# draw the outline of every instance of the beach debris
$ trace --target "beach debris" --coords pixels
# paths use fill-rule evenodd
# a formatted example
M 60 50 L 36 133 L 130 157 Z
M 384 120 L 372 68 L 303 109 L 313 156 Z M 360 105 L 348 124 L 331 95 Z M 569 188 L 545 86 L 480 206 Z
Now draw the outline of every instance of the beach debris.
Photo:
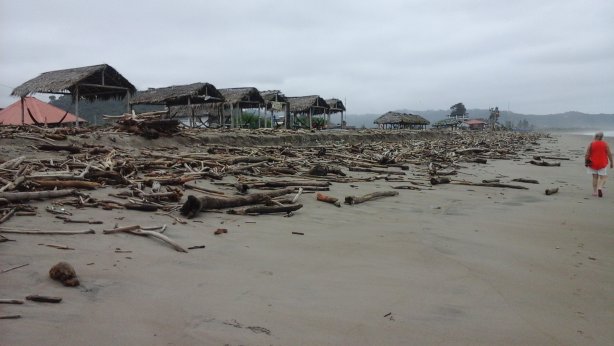
M 304 235 L 304 233 L 302 232 L 292 232 L 292 234 L 297 235 Z
M 528 162 L 534 165 L 549 167 L 561 166 L 561 163 L 559 162 L 552 163 L 544 161 L 540 161 L 532 160 Z
M 0 304 L 22 304 L 24 303 L 23 300 L 13 299 L 0 299 Z
M 492 187 L 505 188 L 520 189 L 527 190 L 528 188 L 529 187 L 519 185 L 515 185 L 502 183 L 476 183 L 468 181 L 454 181 L 456 182 L 452 182 L 452 184 L 461 185 L 475 186 Z
M 545 190 L 545 194 L 547 195 L 551 195 L 557 193 L 558 193 L 559 189 L 558 187 L 554 188 L 549 188 Z
M 395 189 L 399 189 L 414 190 L 421 191 L 422 189 L 418 187 L 409 185 L 400 185 L 396 186 L 391 186 L 391 188 Z
M 431 185 L 447 184 L 451 182 L 451 180 L 447 177 L 431 177 L 430 180 Z
M 536 180 L 534 179 L 518 178 L 514 178 L 516 179 L 512 179 L 512 181 L 517 182 L 529 183 L 534 184 L 538 184 L 540 183 Z
M 17 314 L 15 315 L 0 315 L 0 319 L 18 319 L 22 317 L 21 315 Z
M 73 287 L 75 286 L 79 286 L 79 281 L 76 276 L 76 273 L 73 267 L 67 262 L 61 261 L 53 266 L 49 271 L 49 276 L 53 279 L 61 282 L 65 286 Z
M 72 189 L 67 189 L 63 190 L 42 191 L 30 192 L 0 192 L 0 197 L 8 200 L 12 202 L 21 201 L 26 201 L 36 199 L 42 199 L 55 198 L 69 196 L 75 194 L 76 190 Z
M 20 265 L 19 265 L 5 269 L 1 270 L 0 273 L 4 273 L 20 268 L 24 267 L 29 265 L 29 263 L 24 264 Z
M 66 245 L 54 244 L 44 244 L 42 243 L 37 245 L 41 246 L 45 246 L 54 248 L 64 250 L 75 250 L 75 249 L 70 247 Z
M 324 193 L 317 192 L 316 195 L 316 200 L 332 204 L 338 207 L 341 207 L 341 203 L 340 202 L 337 198 L 327 195 L 323 194 Z
M 59 303 L 63 300 L 62 299 L 61 297 L 50 296 L 36 295 L 30 295 L 25 298 L 28 300 L 37 302 L 54 303 Z
M 221 209 L 261 203 L 274 197 L 281 196 L 292 193 L 294 189 L 287 189 L 275 190 L 268 192 L 250 194 L 242 196 L 238 196 L 225 198 L 210 196 L 204 196 L 198 197 L 191 195 L 189 195 L 187 200 L 180 209 L 181 214 L 189 218 L 193 218 L 201 211 L 211 209 Z
M 214 230 L 214 234 L 216 235 L 225 234 L 223 233 L 228 233 L 228 230 L 224 228 L 218 228 L 218 230 L 217 228 L 215 232 Z
M 175 250 L 179 252 L 183 252 L 187 253 L 188 251 L 182 246 L 162 233 L 150 230 L 143 228 L 139 225 L 133 225 L 124 227 L 105 230 L 103 230 L 103 234 L 123 233 L 121 232 L 129 233 L 134 235 L 149 236 L 156 238 L 172 246 Z
M 68 216 L 56 215 L 55 217 L 59 219 L 63 220 L 64 223 L 77 223 L 96 224 L 103 224 L 103 221 L 89 220 L 77 220 L 69 218 Z
M 346 204 L 353 205 L 363 203 L 367 201 L 388 197 L 396 196 L 400 193 L 397 191 L 382 191 L 380 192 L 375 192 L 361 196 L 346 196 L 344 202 Z
M 24 234 L 37 235 L 65 235 L 88 234 L 95 234 L 95 230 L 92 229 L 80 231 L 46 231 L 35 229 L 26 230 L 22 229 L 12 229 L 0 228 L 0 233 Z
M 304 206 L 301 204 L 292 204 L 290 205 L 285 205 L 263 206 L 256 206 L 239 209 L 230 209 L 226 212 L 229 214 L 244 215 L 258 215 L 262 214 L 285 213 L 290 214 L 290 213 L 299 209 Z

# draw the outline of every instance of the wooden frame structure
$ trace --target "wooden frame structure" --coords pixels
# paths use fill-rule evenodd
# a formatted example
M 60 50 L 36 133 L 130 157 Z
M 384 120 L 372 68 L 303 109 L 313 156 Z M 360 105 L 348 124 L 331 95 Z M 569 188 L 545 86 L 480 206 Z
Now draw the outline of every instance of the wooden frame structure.
M 256 108 L 258 109 L 258 116 L 260 116 L 260 109 L 264 106 L 265 102 L 260 93 L 255 87 L 241 87 L 239 88 L 231 88 L 219 89 L 225 100 L 225 101 L 217 105 L 220 118 L 220 125 L 225 127 L 227 118 L 230 120 L 229 125 L 232 128 L 241 127 L 240 121 L 243 109 Z M 228 117 L 226 116 L 225 111 L 229 111 Z
M 340 126 L 343 130 L 346 126 L 344 118 L 344 112 L 346 111 L 346 107 L 345 106 L 341 100 L 334 98 L 330 99 L 327 99 L 326 102 L 329 106 L 329 108 L 327 112 L 327 124 L 331 125 L 330 124 L 330 121 L 331 115 L 337 113 L 341 113 L 341 119 Z
M 161 105 L 165 105 L 170 118 L 170 108 L 175 106 L 182 107 L 186 107 L 190 117 L 190 127 L 196 127 L 195 114 L 195 106 L 203 104 L 223 102 L 225 99 L 219 90 L 213 85 L 209 83 L 203 83 L 199 82 L 186 85 L 178 85 L 160 88 L 151 88 L 147 90 L 137 92 L 130 102 L 130 107 L 140 104 Z
M 24 102 L 24 97 L 38 93 L 60 94 L 71 95 L 72 99 L 75 104 L 75 114 L 79 120 L 79 103 L 80 99 L 85 99 L 90 101 L 128 98 L 136 92 L 136 88 L 131 83 L 112 67 L 106 64 L 89 66 L 45 72 L 15 88 L 10 95 L 21 97 L 22 107 L 22 125 L 25 119 Z M 78 119 L 75 127 L 79 127 Z
M 407 129 L 405 128 L 416 129 L 417 126 L 419 129 L 425 129 L 431 122 L 419 115 L 397 112 L 390 111 L 386 113 L 374 120 L 374 124 L 378 124 L 379 128 L 386 129 Z
M 309 129 L 313 128 L 313 123 L 312 119 L 314 115 L 326 114 L 330 107 L 324 99 L 317 95 L 309 95 L 311 96 L 288 97 L 289 106 L 291 117 L 293 119 L 286 119 L 287 123 L 286 127 L 289 128 L 293 127 L 296 120 L 299 115 L 308 115 L 308 123 Z
M 288 99 L 281 91 L 277 90 L 268 90 L 266 91 L 261 91 L 260 94 L 264 101 L 264 105 L 265 113 L 270 111 L 270 116 L 271 128 L 275 128 L 274 121 L 274 111 L 285 112 L 284 119 L 288 119 L 289 110 L 289 106 Z

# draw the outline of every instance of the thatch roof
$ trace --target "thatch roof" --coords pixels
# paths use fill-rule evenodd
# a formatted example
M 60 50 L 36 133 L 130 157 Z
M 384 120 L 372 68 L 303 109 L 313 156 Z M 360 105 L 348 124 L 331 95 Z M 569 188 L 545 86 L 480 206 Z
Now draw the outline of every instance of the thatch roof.
M 326 102 L 329 106 L 330 108 L 328 112 L 328 113 L 332 114 L 333 113 L 337 113 L 346 111 L 346 109 L 342 101 L 338 99 L 334 98 L 330 99 L 327 99 Z
M 375 120 L 374 119 L 374 123 L 379 125 L 386 124 L 414 125 L 427 125 L 431 123 L 428 120 L 419 115 L 396 112 L 391 111 L 384 114 Z
M 264 100 L 257 89 L 253 87 L 243 87 L 241 88 L 232 88 L 218 89 L 225 99 L 225 104 L 231 104 L 238 107 L 245 108 L 249 108 L 251 107 L 256 108 L 264 104 Z
M 169 106 L 180 105 L 187 105 L 189 100 L 191 104 L 195 104 L 211 102 L 220 102 L 224 100 L 223 94 L 211 84 L 207 83 L 195 83 L 187 85 L 179 85 L 160 88 L 151 88 L 147 90 L 137 92 L 135 96 L 130 100 L 130 104 L 161 104 Z
M 455 126 L 459 125 L 462 121 L 454 118 L 449 118 L 441 120 L 440 120 L 434 123 L 433 126 L 434 127 L 446 127 Z
M 75 96 L 77 85 L 79 90 L 79 96 L 90 101 L 99 100 L 117 99 L 125 97 L 127 93 L 134 94 L 137 90 L 132 84 L 112 67 L 106 64 L 96 65 L 55 71 L 45 72 L 15 88 L 10 95 L 22 97 L 37 93 L 71 94 Z
M 325 113 L 329 108 L 329 106 L 324 99 L 317 95 L 309 95 L 311 96 L 292 97 L 288 97 L 288 101 L 290 106 L 290 112 L 295 113 L 309 113 L 312 108 L 312 114 L 321 114 Z
M 277 90 L 269 90 L 265 91 L 260 91 L 260 94 L 263 99 L 266 103 L 273 102 L 287 102 L 287 98 L 281 91 Z

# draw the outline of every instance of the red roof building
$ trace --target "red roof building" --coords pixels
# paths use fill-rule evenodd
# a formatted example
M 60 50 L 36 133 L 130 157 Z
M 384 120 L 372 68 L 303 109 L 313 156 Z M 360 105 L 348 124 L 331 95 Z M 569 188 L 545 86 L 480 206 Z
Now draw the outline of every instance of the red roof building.
M 23 124 L 44 125 L 56 126 L 62 124 L 69 124 L 73 123 L 77 120 L 76 116 L 52 105 L 39 100 L 34 97 L 24 97 L 24 113 Z M 0 111 L 0 125 L 22 125 L 22 114 L 21 101 L 19 100 Z M 80 123 L 87 122 L 82 118 L 78 118 Z
M 476 130 L 480 130 L 484 129 L 487 123 L 484 121 L 477 119 L 471 119 L 469 120 L 465 120 L 464 123 L 471 129 Z

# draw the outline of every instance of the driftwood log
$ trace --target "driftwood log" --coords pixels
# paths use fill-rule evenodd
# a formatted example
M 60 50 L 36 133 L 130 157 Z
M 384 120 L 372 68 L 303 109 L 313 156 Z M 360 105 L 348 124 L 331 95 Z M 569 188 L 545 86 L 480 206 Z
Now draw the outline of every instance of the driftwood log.
M 88 234 L 95 234 L 95 230 L 91 229 L 84 231 L 51 231 L 33 230 L 29 230 L 7 229 L 0 229 L 0 233 L 24 234 L 37 235 L 65 235 Z
M 539 166 L 544 166 L 548 167 L 561 166 L 561 162 L 551 163 L 544 161 L 540 161 L 532 160 L 528 162 L 532 163 L 531 164 Z
M 60 297 L 46 296 L 38 295 L 30 295 L 25 298 L 29 300 L 37 302 L 56 303 L 60 303 L 63 299 Z
M 550 188 L 545 190 L 545 194 L 547 195 L 551 195 L 557 193 L 558 193 L 559 189 L 558 187 L 556 188 Z
M 194 218 L 201 210 L 216 209 L 222 209 L 242 206 L 261 203 L 271 198 L 286 195 L 294 192 L 294 189 L 286 188 L 288 189 L 275 190 L 268 192 L 250 194 L 242 196 L 238 196 L 226 198 L 214 196 L 202 196 L 198 197 L 191 195 L 189 195 L 187 200 L 180 209 L 181 214 L 189 218 Z
M 298 210 L 304 206 L 301 204 L 290 204 L 292 205 L 272 206 L 259 206 L 249 207 L 241 209 L 231 209 L 227 211 L 228 214 L 245 215 L 271 214 L 274 213 L 289 213 Z
M 451 183 L 449 182 L 451 181 L 449 178 L 445 177 L 431 177 L 430 181 L 432 185 L 445 184 Z
M 123 233 L 121 232 L 128 233 L 135 235 L 150 236 L 156 238 L 172 246 L 176 251 L 181 252 L 187 253 L 188 251 L 182 246 L 162 233 L 141 228 L 141 226 L 137 225 L 132 225 L 134 226 L 129 226 L 107 230 L 103 230 L 103 234 Z
M 456 181 L 451 184 L 464 185 L 473 186 L 492 187 L 507 188 L 518 189 L 522 189 L 526 190 L 528 189 L 526 186 L 514 185 L 502 183 L 475 183 L 467 181 Z
M 42 187 L 49 188 L 72 188 L 89 189 L 93 190 L 101 186 L 99 183 L 95 182 L 86 181 L 78 180 L 40 180 L 32 180 L 33 182 Z
M 46 191 L 28 192 L 4 192 L 0 193 L 0 198 L 6 199 L 12 202 L 19 201 L 26 201 L 34 199 L 42 199 L 63 197 L 73 195 L 76 191 L 73 189 L 67 189 L 63 190 Z
M 516 178 L 514 179 L 512 179 L 512 181 L 517 182 L 529 183 L 534 184 L 539 184 L 539 182 L 538 181 L 534 179 Z
M 346 196 L 345 199 L 344 203 L 346 204 L 353 205 L 366 202 L 367 201 L 378 199 L 385 197 L 397 196 L 400 193 L 397 191 L 385 191 L 381 192 L 376 192 L 368 194 L 361 196 Z
M 338 207 L 341 207 L 341 203 L 340 202 L 337 198 L 323 194 L 318 192 L 317 194 L 316 192 L 316 198 L 319 202 L 320 201 L 332 204 Z

